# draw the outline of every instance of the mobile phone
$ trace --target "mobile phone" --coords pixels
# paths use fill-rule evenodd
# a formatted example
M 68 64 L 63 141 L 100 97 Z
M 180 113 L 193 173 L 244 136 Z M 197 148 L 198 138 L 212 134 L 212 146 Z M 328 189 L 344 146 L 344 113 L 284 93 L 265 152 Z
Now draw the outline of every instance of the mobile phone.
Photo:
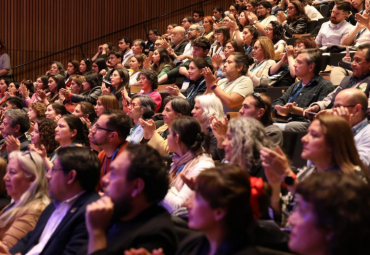
M 305 111 L 306 114 L 315 115 L 318 113 L 307 111 Z

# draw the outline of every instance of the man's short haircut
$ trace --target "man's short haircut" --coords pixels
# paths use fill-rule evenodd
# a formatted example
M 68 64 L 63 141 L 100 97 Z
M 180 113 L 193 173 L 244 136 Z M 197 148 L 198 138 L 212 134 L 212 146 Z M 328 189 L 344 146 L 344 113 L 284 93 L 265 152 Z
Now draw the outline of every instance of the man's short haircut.
M 14 109 L 22 109 L 24 105 L 23 100 L 17 97 L 12 97 L 8 98 L 5 102 L 9 102 L 7 103 L 13 106 L 11 107 Z
M 131 45 L 129 47 L 130 49 L 132 45 L 132 41 L 130 37 L 127 37 L 125 36 L 120 38 L 119 37 L 118 41 L 123 40 L 126 42 L 124 43 Z
M 137 39 L 132 43 L 138 43 L 141 48 L 144 49 L 145 47 L 145 41 L 141 39 Z
M 272 4 L 270 2 L 266 1 L 262 1 L 257 5 L 261 5 L 265 8 L 268 9 L 272 9 Z
M 109 56 L 113 54 L 114 55 L 115 55 L 117 59 L 119 58 L 123 59 L 122 58 L 123 55 L 121 51 L 111 51 L 109 54 Z
M 148 203 L 156 203 L 160 202 L 164 198 L 167 193 L 169 186 L 169 177 L 167 172 L 163 161 L 158 151 L 151 147 L 147 145 L 143 145 L 129 144 L 126 148 L 130 162 L 127 172 L 126 178 L 129 181 L 139 178 L 143 180 L 145 184 L 144 190 L 143 192 L 146 197 Z
M 193 14 L 196 13 L 200 16 L 198 17 L 204 17 L 204 12 L 201 10 L 195 10 L 194 9 Z
M 20 129 L 19 132 L 21 133 L 25 133 L 30 127 L 30 122 L 27 113 L 21 109 L 9 109 L 4 112 L 4 116 L 7 117 L 9 117 L 10 121 L 10 125 L 13 129 L 16 125 L 20 125 Z
M 108 121 L 106 125 L 108 129 L 115 131 L 118 135 L 122 142 L 125 141 L 130 131 L 131 127 L 131 122 L 129 117 L 121 111 L 115 110 L 105 110 L 102 115 L 106 115 L 108 117 Z
M 77 174 L 76 176 L 76 180 L 79 181 L 81 188 L 86 191 L 94 191 L 100 179 L 100 169 L 101 165 L 99 160 L 95 153 L 88 148 L 82 147 L 68 147 L 64 148 L 60 148 L 58 151 L 58 155 L 59 163 L 63 170 L 64 174 L 66 174 L 73 170 L 75 170 Z
M 320 71 L 322 60 L 322 53 L 320 49 L 304 49 L 300 51 L 299 50 L 298 55 L 302 53 L 306 53 L 307 55 L 306 62 L 307 60 L 307 65 L 314 64 L 315 66 L 313 72 L 316 75 L 318 75 Z
M 365 57 L 366 61 L 370 61 L 370 43 L 364 43 L 366 44 L 362 44 L 358 46 L 358 50 L 367 50 L 365 54 Z
M 194 46 L 202 48 L 204 50 L 210 50 L 211 45 L 208 39 L 204 37 L 200 37 L 196 39 L 195 39 L 193 43 L 193 48 Z
M 352 6 L 350 3 L 350 2 L 345 1 L 341 0 L 337 1 L 335 1 L 335 5 L 338 10 L 342 10 L 345 14 L 347 14 L 351 12 Z
M 200 30 L 202 34 L 204 31 L 204 27 L 201 25 L 197 23 L 195 23 L 190 26 L 196 26 L 196 28 L 199 32 Z
M 190 16 L 186 16 L 183 18 L 188 19 L 186 20 L 190 23 L 194 23 L 194 19 Z

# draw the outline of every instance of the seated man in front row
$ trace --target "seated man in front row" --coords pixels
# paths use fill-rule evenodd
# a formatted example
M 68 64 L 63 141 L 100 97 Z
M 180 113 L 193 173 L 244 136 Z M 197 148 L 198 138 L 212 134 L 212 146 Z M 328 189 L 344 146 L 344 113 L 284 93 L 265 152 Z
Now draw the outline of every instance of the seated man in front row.
M 58 150 L 58 155 L 55 160 L 53 168 L 47 173 L 46 177 L 49 183 L 49 195 L 54 201 L 47 206 L 41 215 L 33 231 L 31 231 L 14 245 L 10 250 L 11 254 L 19 253 L 28 255 L 49 254 L 66 254 L 70 255 L 75 254 L 88 239 L 88 235 L 85 223 L 85 216 L 86 206 L 100 197 L 95 190 L 100 178 L 100 165 L 99 160 L 96 155 L 87 148 L 79 147 L 67 147 Z
M 318 49 L 304 49 L 298 53 L 294 67 L 296 76 L 302 79 L 298 82 L 294 83 L 280 98 L 274 100 L 273 105 L 274 109 L 273 110 L 276 116 L 290 117 L 286 119 L 287 123 L 274 123 L 277 125 L 284 131 L 306 131 L 309 125 L 309 120 L 303 117 L 303 112 L 311 103 L 323 100 L 328 94 L 334 90 L 334 88 L 331 82 L 325 79 L 319 74 L 320 70 L 320 65 L 322 61 L 322 52 Z
M 88 251 L 82 249 L 79 254 L 125 254 L 125 250 L 133 248 L 144 248 L 149 251 L 155 249 L 162 248 L 164 254 L 174 254 L 177 248 L 177 240 L 170 214 L 162 207 L 157 205 L 164 198 L 167 193 L 169 184 L 169 177 L 159 153 L 154 149 L 146 145 L 138 145 L 130 144 L 126 148 L 110 165 L 110 172 L 103 177 L 103 182 L 106 186 L 105 191 L 105 196 L 87 207 L 86 218 L 86 224 L 89 234 Z M 112 222 L 114 224 L 108 228 Z

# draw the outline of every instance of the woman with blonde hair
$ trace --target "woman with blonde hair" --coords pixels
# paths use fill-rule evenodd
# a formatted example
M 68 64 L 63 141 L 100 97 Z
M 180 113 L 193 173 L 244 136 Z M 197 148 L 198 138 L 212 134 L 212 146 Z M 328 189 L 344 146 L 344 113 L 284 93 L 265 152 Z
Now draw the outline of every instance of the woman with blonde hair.
M 8 194 L 12 197 L 13 202 L 3 209 L 0 213 L 0 237 L 1 239 L 0 252 L 9 254 L 7 249 L 12 248 L 22 237 L 34 228 L 42 211 L 49 204 L 50 200 L 47 194 L 48 184 L 45 176 L 46 170 L 42 158 L 35 152 L 24 152 L 14 151 L 9 156 L 9 164 L 7 168 L 7 172 L 4 178 Z
M 268 37 L 263 36 L 258 38 L 254 44 L 252 51 L 253 56 L 255 60 L 254 64 L 250 66 L 248 71 L 247 76 L 251 78 L 254 87 L 259 86 L 261 78 L 269 76 L 268 72 L 270 67 L 275 64 L 274 57 L 275 53 L 274 46 L 272 42 Z

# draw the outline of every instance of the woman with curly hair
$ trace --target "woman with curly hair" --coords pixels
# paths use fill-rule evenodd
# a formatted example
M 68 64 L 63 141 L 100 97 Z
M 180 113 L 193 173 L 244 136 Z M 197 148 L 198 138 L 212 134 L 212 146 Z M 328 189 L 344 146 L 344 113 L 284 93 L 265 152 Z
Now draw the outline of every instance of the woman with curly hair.
M 36 148 L 41 149 L 43 144 L 45 148 L 47 155 L 49 158 L 51 154 L 58 146 L 59 148 L 59 144 L 60 143 L 55 140 L 55 129 L 57 125 L 55 121 L 48 119 L 44 118 L 36 121 L 33 132 L 31 134 L 31 142 Z
M 307 28 L 307 24 L 310 20 L 306 13 L 303 5 L 300 1 L 296 0 L 292 0 L 291 2 L 290 0 L 287 8 L 288 16 L 286 17 L 284 12 L 280 11 L 278 12 L 277 21 L 282 24 L 284 29 L 285 29 L 285 37 L 290 38 L 292 38 L 294 34 L 303 34 L 306 32 Z
M 223 162 L 236 164 L 246 171 L 248 171 L 251 176 L 257 177 L 261 177 L 266 181 L 267 181 L 260 158 L 260 150 L 264 147 L 274 150 L 275 146 L 267 135 L 263 126 L 258 120 L 250 117 L 239 117 L 241 118 L 232 119 L 229 123 L 227 132 L 225 137 L 219 136 L 214 132 L 218 142 L 219 154 L 220 158 L 224 158 Z
M 46 107 L 44 104 L 37 102 L 33 103 L 32 103 L 29 105 L 27 114 L 31 122 L 36 123 L 37 120 L 45 118 Z
M 273 42 L 275 51 L 275 55 L 277 54 L 281 54 L 285 52 L 285 49 L 287 45 L 287 43 L 285 42 L 283 34 L 284 30 L 281 24 L 275 21 L 271 21 L 265 28 L 265 35 Z
M 57 156 L 58 150 L 61 148 L 72 147 L 77 146 L 82 147 L 80 146 L 90 147 L 88 136 L 89 131 L 84 123 L 77 117 L 71 114 L 62 116 L 58 121 L 55 130 L 55 139 L 60 145 L 52 154 L 50 160 L 47 158 L 47 154 L 45 146 L 41 144 L 41 149 L 39 149 L 35 146 L 31 146 L 30 149 L 34 150 L 40 154 L 44 161 L 45 165 L 48 170 L 52 169 L 53 165 L 53 162 Z
M 162 100 L 162 98 L 159 92 L 155 91 L 158 87 L 158 77 L 156 72 L 152 70 L 144 69 L 139 74 L 137 80 L 140 83 L 141 91 L 137 94 L 142 95 L 147 95 L 153 99 L 156 105 L 155 113 L 156 112 L 158 112 L 161 106 Z M 122 96 L 123 100 L 127 102 L 125 105 L 127 105 L 127 103 L 131 103 L 131 99 L 129 97 L 127 92 L 124 92 L 124 95 Z

